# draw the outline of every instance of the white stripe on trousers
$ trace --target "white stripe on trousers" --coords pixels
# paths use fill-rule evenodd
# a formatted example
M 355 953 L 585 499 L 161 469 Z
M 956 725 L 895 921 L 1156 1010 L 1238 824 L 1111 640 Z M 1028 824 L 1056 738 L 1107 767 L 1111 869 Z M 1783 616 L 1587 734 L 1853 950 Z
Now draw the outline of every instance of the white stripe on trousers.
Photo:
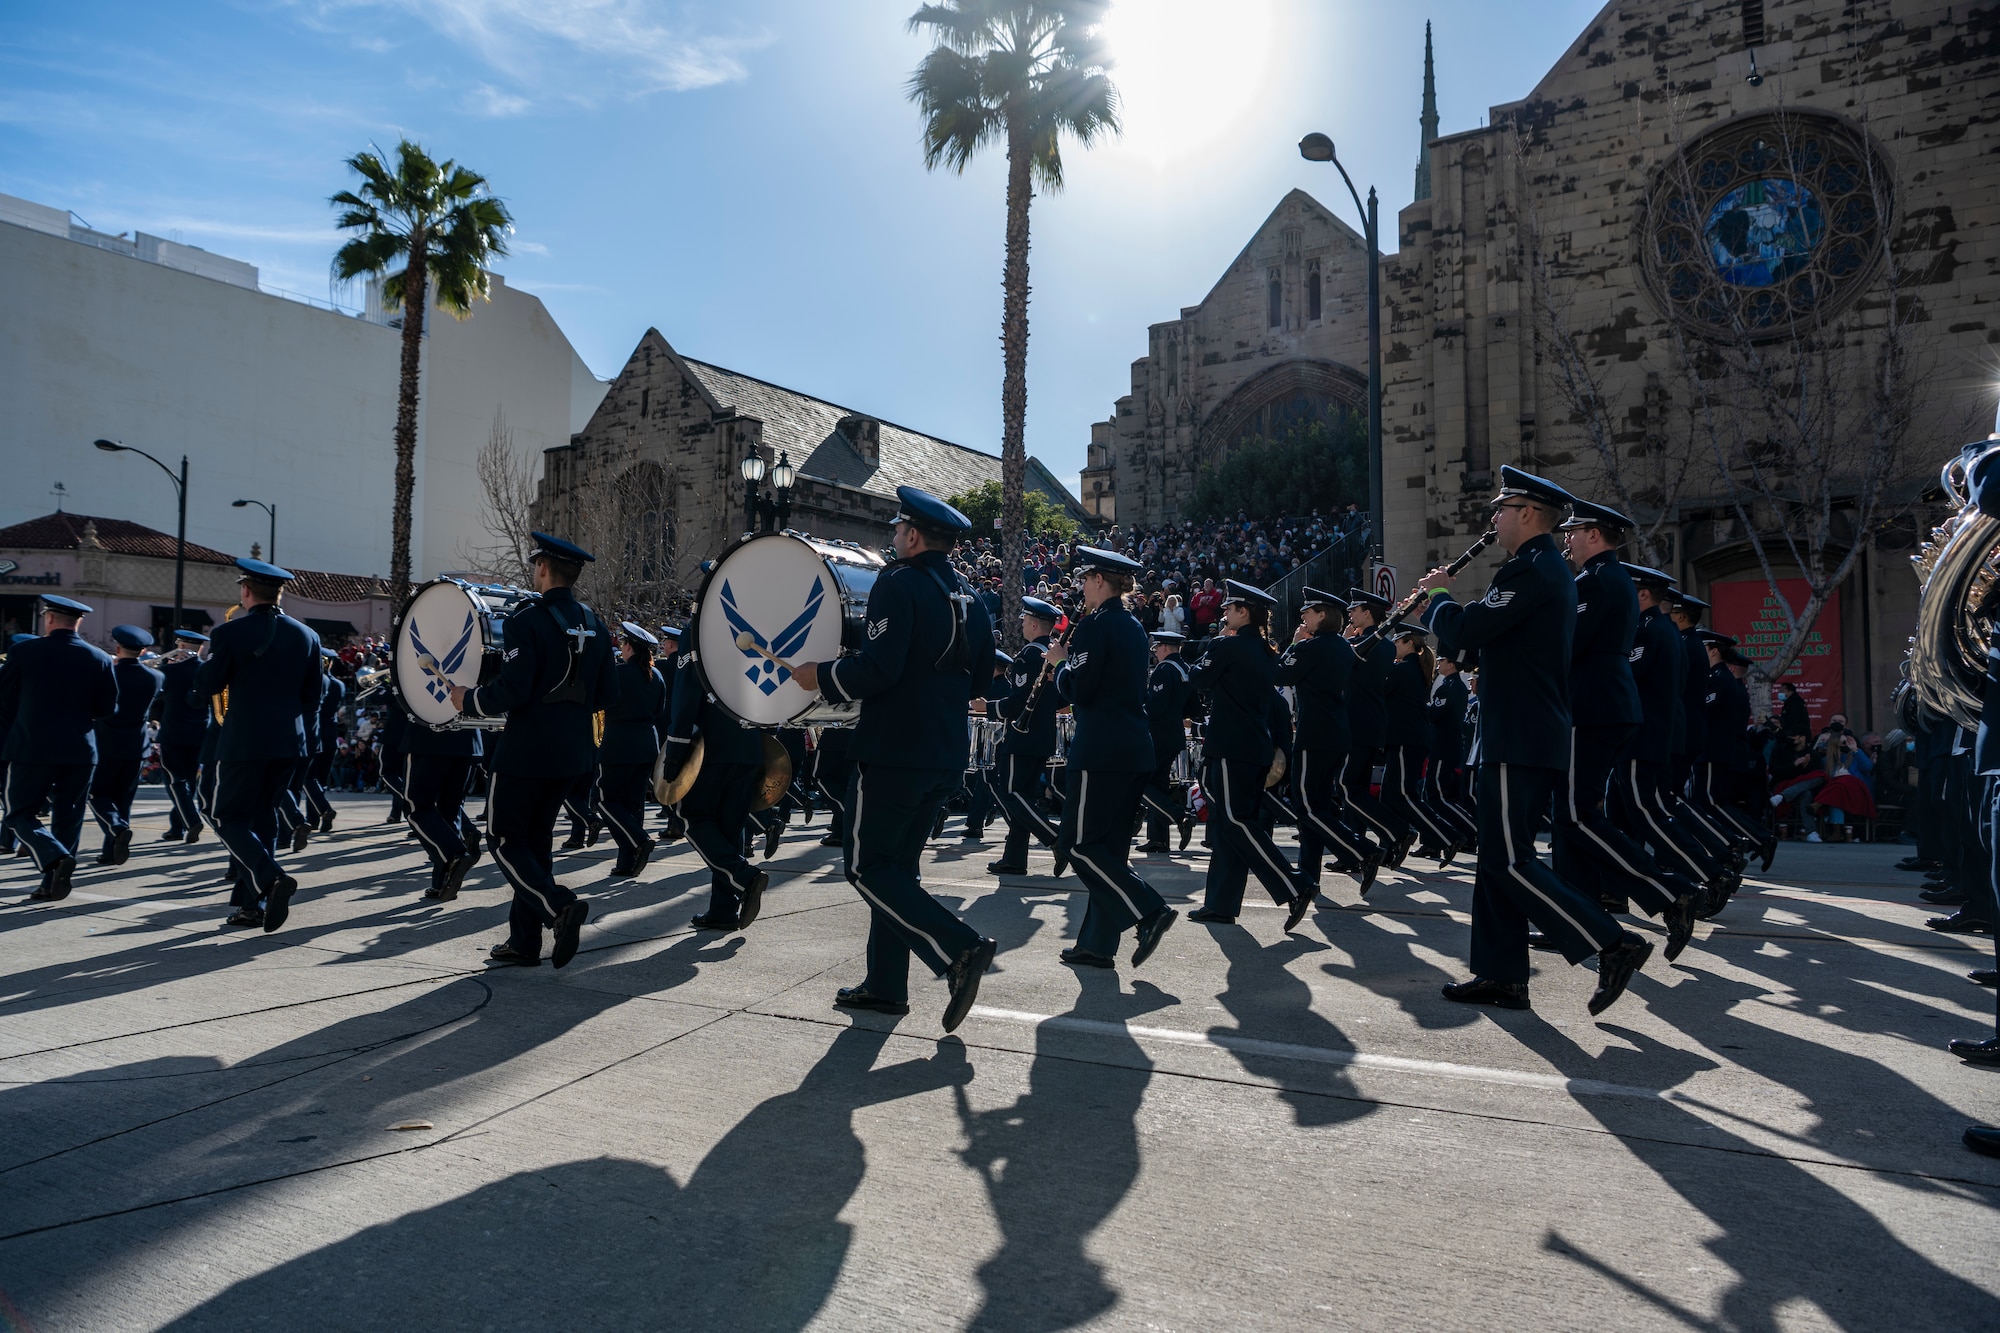
M 933 937 L 906 921 L 862 881 L 858 870 L 862 860 L 860 835 L 864 798 L 865 770 L 857 769 L 855 779 L 854 815 L 849 832 L 854 848 L 852 863 L 856 867 L 853 881 L 856 887 L 874 908 L 881 911 L 906 931 L 923 939 L 931 948 L 936 956 L 948 965 L 952 961 Z
M 1279 857 L 1274 861 L 1273 852 L 1267 849 L 1266 844 L 1255 835 L 1251 827 L 1233 813 L 1234 805 L 1231 794 L 1227 761 L 1217 759 L 1215 766 L 1221 774 L 1223 783 L 1223 809 L 1226 818 L 1239 829 L 1252 851 L 1264 859 L 1265 863 L 1273 869 L 1290 889 L 1295 887 L 1296 873 Z
M 540 904 L 544 913 L 553 919 L 557 914 L 546 897 L 522 876 L 505 852 L 505 839 L 496 835 L 492 840 L 492 849 L 495 860 L 501 867 L 504 874 L 514 888 L 530 895 Z M 497 773 L 494 773 L 489 789 L 489 802 L 493 793 L 497 793 Z
M 1585 941 L 1596 945 L 1599 952 L 1611 945 L 1598 943 L 1586 929 L 1558 903 L 1547 895 L 1524 874 L 1517 860 L 1512 833 L 1509 796 L 1510 786 L 1507 763 L 1498 764 L 1500 784 L 1501 821 L 1509 874 L 1566 921 Z
M 1570 765 L 1567 781 L 1571 824 L 1586 834 L 1595 845 L 1627 875 L 1648 884 L 1671 900 L 1677 899 L 1678 895 L 1652 875 L 1645 874 L 1634 867 L 1593 828 L 1582 818 L 1576 787 L 1576 730 L 1573 726 L 1570 753 Z
M 1409 807 L 1411 814 L 1437 838 L 1439 849 L 1449 846 L 1454 839 L 1452 835 L 1440 828 L 1423 803 L 1420 792 L 1412 792 L 1409 787 L 1408 765 L 1402 745 L 1393 748 L 1397 776 L 1396 787 L 1403 803 Z
M 442 864 L 449 860 L 442 847 L 426 834 L 417 818 L 413 802 L 408 823 L 411 828 L 430 852 L 437 863 Z M 412 784 L 414 755 L 406 753 L 406 761 L 404 777 L 404 792 L 408 793 Z
M 1008 760 L 1009 765 L 1005 796 L 1020 807 L 1021 811 L 1033 825 L 1038 825 L 1044 832 L 1050 844 L 1059 842 L 1060 834 L 1035 807 L 1029 796 L 1017 790 L 1014 783 L 1015 774 L 1014 765 L 1022 756 L 1009 755 Z
M 1312 807 L 1308 774 L 1311 751 L 1301 749 L 1297 752 L 1299 760 L 1298 788 L 1300 796 L 1300 806 L 1306 817 L 1329 843 L 1339 848 L 1358 861 L 1365 859 L 1364 854 L 1339 833 L 1320 813 Z M 1342 772 L 1334 778 L 1336 788 L 1344 774 L 1345 760 L 1343 756 Z
M 1073 846 L 1070 855 L 1081 865 L 1086 866 L 1112 891 L 1121 899 L 1131 915 L 1138 919 L 1140 913 L 1126 891 L 1112 877 Z M 1076 818 L 1077 840 L 1079 844 L 1084 840 L 1089 771 L 1081 768 Z
M 1666 848 L 1699 875 L 1700 865 L 1696 858 L 1669 836 L 1668 830 L 1661 826 L 1659 817 L 1668 817 L 1663 808 L 1658 811 L 1646 800 L 1644 790 L 1640 783 L 1639 760 L 1629 760 L 1629 781 L 1633 795 L 1633 802 L 1641 810 L 1659 845 Z
M 1704 790 L 1709 804 L 1724 821 L 1735 826 L 1739 833 L 1748 840 L 1759 841 L 1758 837 L 1747 825 L 1741 816 L 1728 805 L 1715 797 L 1713 790 L 1713 777 L 1715 769 L 1713 763 L 1706 763 L 1704 770 Z

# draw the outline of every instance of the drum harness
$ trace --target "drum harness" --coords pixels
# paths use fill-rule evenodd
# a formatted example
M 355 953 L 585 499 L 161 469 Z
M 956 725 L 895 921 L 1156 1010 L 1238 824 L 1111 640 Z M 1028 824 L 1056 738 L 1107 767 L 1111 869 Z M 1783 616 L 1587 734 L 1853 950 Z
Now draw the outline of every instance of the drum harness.
M 542 698 L 543 703 L 573 703 L 582 704 L 588 702 L 586 689 L 580 678 L 579 668 L 587 639 L 597 635 L 583 620 L 575 626 L 568 625 L 549 600 L 541 599 L 534 604 L 546 610 L 568 642 L 564 676 Z
M 937 570 L 927 565 L 919 565 L 922 570 L 945 596 L 952 618 L 951 639 L 932 665 L 932 670 L 939 673 L 969 671 L 970 663 L 967 624 L 968 606 L 972 598 L 961 583 L 956 591 Z

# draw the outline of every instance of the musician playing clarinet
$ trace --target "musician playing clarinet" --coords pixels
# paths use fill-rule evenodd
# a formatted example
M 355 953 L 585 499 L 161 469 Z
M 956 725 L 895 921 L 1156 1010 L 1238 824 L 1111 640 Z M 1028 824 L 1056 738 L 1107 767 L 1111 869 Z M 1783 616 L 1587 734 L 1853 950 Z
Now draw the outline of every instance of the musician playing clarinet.
M 1131 832 L 1155 753 L 1146 715 L 1148 648 L 1145 630 L 1121 602 L 1142 569 L 1135 561 L 1107 550 L 1078 546 L 1077 555 L 1085 613 L 1066 643 L 1051 644 L 1046 657 L 1055 665 L 1054 688 L 1072 707 L 1077 727 L 1066 767 L 1067 786 L 1062 839 L 1090 896 L 1075 947 L 1062 949 L 1061 960 L 1075 966 L 1113 968 L 1119 938 L 1127 928 L 1136 927 L 1135 968 L 1149 958 L 1178 915 L 1129 865 Z
M 1000 859 L 986 867 L 994 875 L 1027 875 L 1027 853 L 1030 836 L 1057 853 L 1056 876 L 1062 872 L 1059 831 L 1040 808 L 1040 791 L 1057 747 L 1056 716 L 1061 700 L 1041 684 L 1048 647 L 1062 610 L 1043 599 L 1025 595 L 1022 600 L 1021 622 L 1024 642 L 1008 678 L 1009 691 L 997 701 L 996 712 L 1008 722 L 995 758 L 1001 772 L 1000 789 L 1008 830 Z

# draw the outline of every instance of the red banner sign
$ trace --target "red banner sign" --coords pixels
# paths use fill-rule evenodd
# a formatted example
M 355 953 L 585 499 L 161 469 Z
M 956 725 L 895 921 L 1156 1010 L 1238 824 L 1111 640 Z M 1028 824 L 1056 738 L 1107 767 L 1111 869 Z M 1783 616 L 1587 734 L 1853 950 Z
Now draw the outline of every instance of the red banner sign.
M 1775 658 L 1789 638 L 1790 626 L 1785 610 L 1766 579 L 1756 578 L 1716 582 L 1711 589 L 1713 629 L 1738 639 L 1744 656 L 1761 661 Z M 1834 713 L 1845 710 L 1840 597 L 1836 590 L 1819 613 L 1798 656 L 1780 679 L 1795 686 L 1805 701 L 1815 734 Z M 1795 612 L 1804 607 L 1810 591 L 1803 579 L 1781 579 L 1778 586 Z M 1773 710 L 1778 706 L 1774 688 Z

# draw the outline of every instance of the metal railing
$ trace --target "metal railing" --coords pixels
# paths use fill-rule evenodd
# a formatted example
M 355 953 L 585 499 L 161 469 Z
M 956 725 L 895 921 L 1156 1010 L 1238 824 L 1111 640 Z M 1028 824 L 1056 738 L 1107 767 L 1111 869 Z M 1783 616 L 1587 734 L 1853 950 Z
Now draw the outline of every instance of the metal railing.
M 1306 586 L 1320 587 L 1344 595 L 1351 582 L 1357 580 L 1365 566 L 1367 527 L 1365 523 L 1354 531 L 1337 534 L 1328 546 L 1308 557 L 1265 589 L 1279 602 L 1272 618 L 1272 642 L 1281 645 L 1290 641 L 1297 619 L 1299 601 Z

